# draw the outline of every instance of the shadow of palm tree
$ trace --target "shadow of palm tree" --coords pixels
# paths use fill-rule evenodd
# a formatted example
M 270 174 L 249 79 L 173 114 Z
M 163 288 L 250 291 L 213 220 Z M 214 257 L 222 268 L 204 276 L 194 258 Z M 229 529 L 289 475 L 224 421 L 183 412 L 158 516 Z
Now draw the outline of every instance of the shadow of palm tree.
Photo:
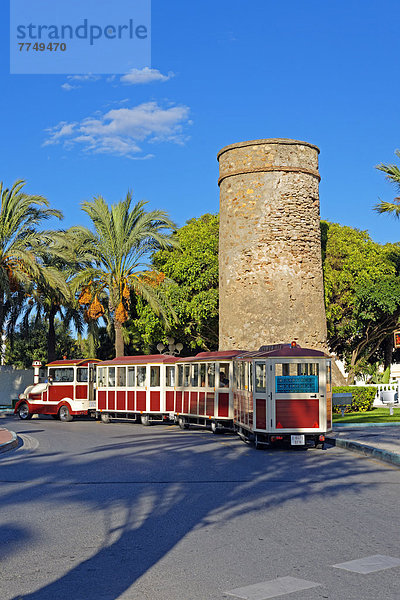
M 115 428 L 116 438 L 106 443 L 96 436 L 96 446 L 89 445 L 86 451 L 61 455 L 33 453 L 23 456 L 15 454 L 13 460 L 3 464 L 2 481 L 26 481 L 23 494 L 16 495 L 14 490 L 2 493 L 2 505 L 11 504 L 17 509 L 34 502 L 60 508 L 66 505 L 81 507 L 103 514 L 104 538 L 102 545 L 87 559 L 70 567 L 66 566 L 63 575 L 31 592 L 14 598 L 20 600 L 116 600 L 150 569 L 165 556 L 190 532 L 217 522 L 219 526 L 229 523 L 232 519 L 296 501 L 304 503 L 316 496 L 327 495 L 331 497 L 354 489 L 350 483 L 352 474 L 359 476 L 363 469 L 371 475 L 371 462 L 367 465 L 344 456 L 340 464 L 327 452 L 285 453 L 274 451 L 259 452 L 232 437 L 216 437 L 206 432 L 182 432 L 174 428 L 153 431 L 148 430 L 128 439 Z M 125 517 L 115 526 L 115 507 Z M 372 485 L 367 483 L 358 483 L 357 491 Z

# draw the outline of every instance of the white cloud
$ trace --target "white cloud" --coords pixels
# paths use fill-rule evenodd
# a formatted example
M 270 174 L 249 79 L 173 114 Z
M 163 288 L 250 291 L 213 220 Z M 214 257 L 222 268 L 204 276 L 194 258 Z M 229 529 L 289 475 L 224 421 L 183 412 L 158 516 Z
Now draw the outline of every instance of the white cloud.
M 97 81 L 102 77 L 97 75 L 85 74 L 87 75 L 78 75 L 68 76 L 67 79 L 71 81 Z
M 166 75 L 162 74 L 159 70 L 146 67 L 142 69 L 133 69 L 120 78 L 120 82 L 129 85 L 146 84 L 167 81 L 176 75 L 171 71 Z M 61 88 L 66 91 L 70 91 L 74 89 L 79 89 L 82 85 L 75 85 L 75 81 L 81 83 L 88 82 L 94 82 L 103 78 L 101 76 L 88 74 L 86 75 L 73 75 L 67 77 L 67 82 L 61 85 Z M 115 74 L 106 78 L 106 83 L 113 83 L 116 78 Z
M 159 70 L 146 67 L 140 70 L 138 69 L 133 69 L 126 74 L 121 77 L 120 81 L 126 84 L 132 85 L 141 84 L 145 84 L 157 82 L 165 82 L 174 77 L 174 73 L 169 71 L 168 75 L 163 75 Z
M 79 122 L 61 122 L 54 127 L 47 129 L 48 136 L 43 145 L 63 144 L 65 148 L 70 149 L 79 145 L 87 152 L 101 154 L 108 154 L 142 159 L 152 157 L 152 155 L 143 155 L 142 143 L 148 143 L 171 142 L 179 144 L 184 144 L 188 137 L 185 133 L 185 126 L 190 125 L 188 106 L 172 106 L 165 108 L 159 106 L 157 102 L 148 102 L 131 108 L 122 108 L 110 110 L 104 114 L 88 117 Z
M 74 89 L 77 89 L 82 86 L 76 86 L 72 85 L 67 82 L 60 87 L 65 91 L 70 91 Z
M 45 130 L 50 133 L 50 137 L 45 141 L 43 145 L 45 146 L 59 143 L 59 139 L 66 138 L 74 133 L 76 123 L 67 123 L 66 121 L 62 121 L 56 126 L 52 128 Z
M 78 89 L 82 86 L 78 85 L 75 85 L 68 82 L 87 82 L 98 81 L 100 78 L 100 76 L 92 75 L 74 75 L 72 76 L 68 76 L 67 78 L 67 82 L 61 85 L 61 88 L 65 91 L 70 91 L 76 89 Z

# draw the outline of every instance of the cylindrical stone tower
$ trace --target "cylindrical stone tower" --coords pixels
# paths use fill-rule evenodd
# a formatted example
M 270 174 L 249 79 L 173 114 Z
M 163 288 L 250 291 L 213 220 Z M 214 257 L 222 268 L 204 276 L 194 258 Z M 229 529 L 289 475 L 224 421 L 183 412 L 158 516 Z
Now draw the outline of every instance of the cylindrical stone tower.
M 220 245 L 219 254 L 220 276 L 220 316 L 219 321 L 220 349 L 257 349 L 263 345 L 296 341 L 302 346 L 327 350 L 320 232 L 318 148 L 310 143 L 287 139 L 264 139 L 228 145 L 218 153 L 220 172 Z

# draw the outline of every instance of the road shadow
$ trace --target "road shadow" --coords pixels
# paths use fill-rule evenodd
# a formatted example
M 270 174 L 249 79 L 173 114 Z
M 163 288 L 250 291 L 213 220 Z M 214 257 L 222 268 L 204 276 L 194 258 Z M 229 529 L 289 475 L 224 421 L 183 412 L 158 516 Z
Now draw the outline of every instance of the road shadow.
M 214 436 L 207 432 L 183 432 L 175 428 L 140 430 L 140 435 L 127 438 L 115 428 L 115 439 L 102 439 L 101 430 L 96 435 L 96 443 L 83 450 L 61 454 L 45 454 L 14 455 L 12 460 L 2 464 L 1 480 L 5 482 L 24 481 L 23 493 L 3 490 L 1 497 L 2 506 L 11 505 L 17 510 L 25 510 L 29 504 L 39 503 L 53 507 L 74 506 L 101 513 L 103 517 L 104 537 L 102 545 L 87 559 L 66 569 L 63 575 L 31 592 L 14 596 L 14 600 L 116 600 L 192 531 L 217 523 L 220 528 L 238 517 L 277 507 L 293 501 L 309 502 L 312 498 L 329 495 L 332 499 L 339 494 L 356 491 L 350 482 L 352 476 L 379 471 L 381 467 L 344 457 L 340 463 L 327 452 L 315 451 L 291 453 L 289 460 L 283 460 L 282 452 L 259 451 L 229 436 Z M 15 543 L 32 540 L 32 533 L 22 529 L 14 532 Z M 372 485 L 369 478 L 365 478 L 365 483 L 357 483 L 357 492 Z M 116 526 L 114 518 L 116 507 L 123 518 Z

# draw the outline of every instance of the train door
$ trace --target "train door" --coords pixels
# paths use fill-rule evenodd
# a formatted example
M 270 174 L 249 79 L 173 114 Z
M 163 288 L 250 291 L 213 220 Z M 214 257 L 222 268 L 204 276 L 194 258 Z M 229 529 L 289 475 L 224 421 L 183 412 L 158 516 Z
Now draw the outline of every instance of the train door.
M 255 422 L 253 423 L 254 429 L 261 430 L 268 430 L 270 424 L 271 408 L 269 389 L 270 385 L 270 378 L 267 372 L 267 362 L 265 360 L 255 360 L 254 365 L 254 391 L 253 396 L 254 400 L 253 409 L 255 413 Z
M 161 365 L 150 365 L 150 411 L 154 413 L 158 413 L 165 410 L 164 407 L 161 407 Z
M 311 430 L 317 432 L 322 429 L 326 430 L 325 370 L 323 361 L 311 358 L 293 359 L 271 359 L 271 386 L 270 395 L 272 402 L 272 429 L 277 432 L 286 433 L 292 431 L 296 432 L 292 437 L 292 444 L 304 444 L 304 436 L 302 432 Z
M 326 401 L 326 430 L 331 432 L 332 428 L 332 379 L 331 362 L 330 358 L 325 361 L 325 379 Z
M 88 364 L 88 391 L 89 409 L 93 409 L 96 408 L 96 392 L 95 388 L 96 378 L 96 364 Z

